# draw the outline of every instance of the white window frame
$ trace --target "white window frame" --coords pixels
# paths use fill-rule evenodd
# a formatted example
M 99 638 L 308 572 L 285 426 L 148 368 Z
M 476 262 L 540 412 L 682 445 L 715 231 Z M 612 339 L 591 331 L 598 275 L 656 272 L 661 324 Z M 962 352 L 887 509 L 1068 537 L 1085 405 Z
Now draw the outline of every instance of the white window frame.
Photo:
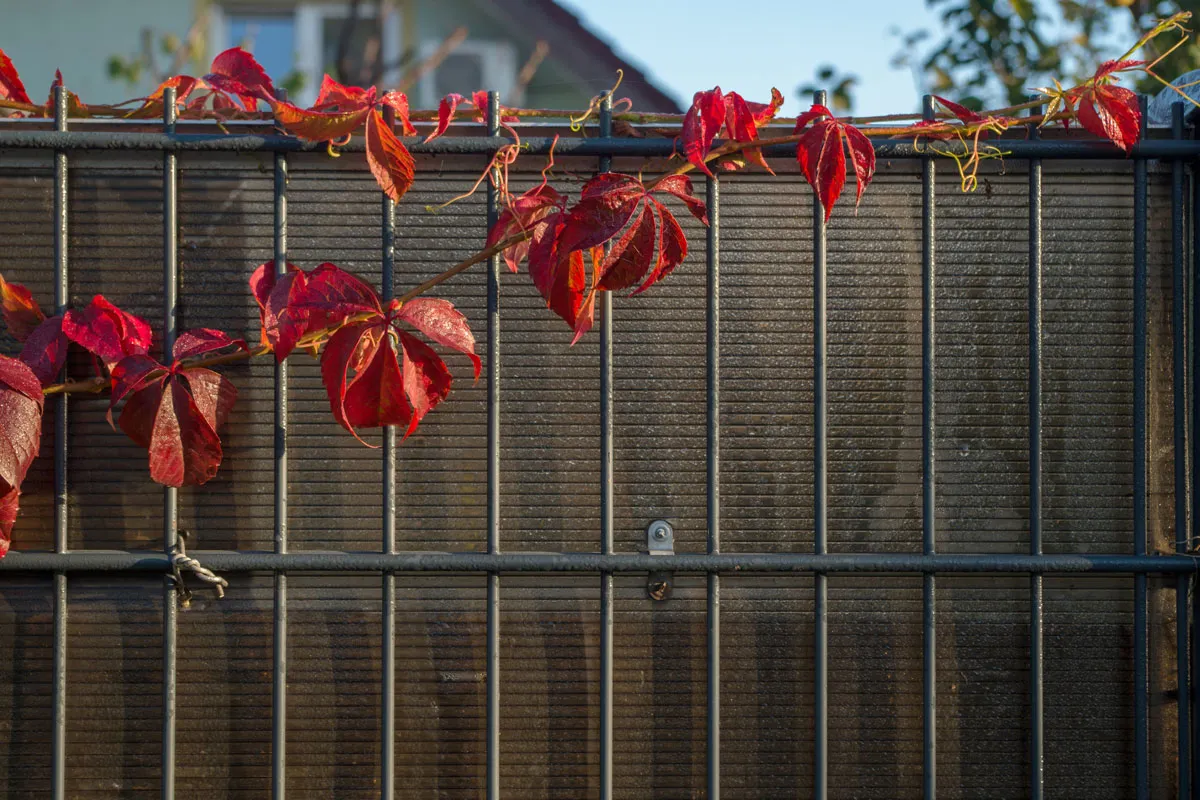
M 305 77 L 305 88 L 291 101 L 306 107 L 315 101 L 324 73 L 322 62 L 323 47 L 321 39 L 325 20 L 346 19 L 350 6 L 345 3 L 299 3 L 290 9 L 293 16 L 295 69 Z M 210 59 L 231 46 L 229 14 L 241 13 L 242 9 L 235 6 L 228 9 L 215 4 L 211 7 L 209 22 Z M 385 21 L 382 32 L 381 55 L 384 63 L 395 63 L 400 57 L 402 37 L 401 14 L 394 8 Z M 393 85 L 399 81 L 402 71 L 392 68 L 381 77 L 383 85 Z M 361 18 L 370 18 L 379 12 L 375 4 L 365 3 L 359 6 L 358 12 Z M 290 10 L 285 8 L 278 10 L 285 14 Z M 252 13 L 253 9 L 246 7 L 246 13 Z M 277 79 L 284 76 L 270 76 Z
M 516 49 L 510 42 L 485 40 L 467 40 L 459 44 L 453 51 L 451 55 L 472 55 L 480 57 L 484 79 L 493 85 L 477 87 L 462 87 L 459 92 L 467 92 L 483 89 L 498 91 L 502 102 L 517 102 L 513 96 L 516 85 Z M 434 71 L 430 70 L 420 78 L 417 85 L 419 102 L 414 105 L 424 108 L 435 108 L 442 97 L 436 95 Z M 433 55 L 442 45 L 441 40 L 425 40 L 420 43 L 418 63 L 422 63 Z

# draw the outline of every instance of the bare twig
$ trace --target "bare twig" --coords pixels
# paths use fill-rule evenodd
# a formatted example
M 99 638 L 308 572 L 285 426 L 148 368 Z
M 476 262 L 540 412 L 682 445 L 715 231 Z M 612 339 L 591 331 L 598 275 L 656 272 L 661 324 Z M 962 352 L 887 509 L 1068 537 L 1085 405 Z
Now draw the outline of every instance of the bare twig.
M 538 69 L 550 51 L 550 45 L 544 40 L 539 40 L 534 50 L 518 74 L 516 85 L 514 91 L 513 102 L 523 102 L 525 91 L 535 75 Z
M 409 70 L 396 88 L 400 91 L 406 91 L 426 74 L 436 69 L 466 38 L 468 34 L 468 28 L 461 26 L 447 36 L 434 52 L 428 57 Z

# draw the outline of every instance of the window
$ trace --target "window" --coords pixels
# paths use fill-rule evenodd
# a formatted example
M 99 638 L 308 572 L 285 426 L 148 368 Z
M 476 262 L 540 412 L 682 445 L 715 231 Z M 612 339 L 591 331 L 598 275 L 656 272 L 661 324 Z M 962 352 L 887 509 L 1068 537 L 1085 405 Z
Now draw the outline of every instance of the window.
M 213 44 L 212 56 L 229 47 L 242 46 L 254 54 L 274 80 L 282 83 L 294 74 L 299 77 L 301 86 L 291 99 L 298 104 L 307 105 L 314 101 L 324 73 L 336 74 L 336 56 L 348 13 L 346 4 L 302 3 L 290 11 L 268 12 L 232 7 L 214 7 L 210 23 L 210 39 Z M 394 67 L 399 57 L 400 45 L 400 15 L 393 9 L 380 21 L 377 6 L 365 3 L 360 5 L 348 48 L 350 83 L 367 84 L 373 81 L 386 85 L 398 81 L 400 76 Z M 380 76 L 377 69 L 370 71 L 364 67 L 373 63 L 390 68 Z
M 421 77 L 415 96 L 419 106 L 434 107 L 445 94 L 456 92 L 465 96 L 478 89 L 489 89 L 498 91 L 503 102 L 517 102 L 513 96 L 516 83 L 516 56 L 513 46 L 507 42 L 468 40 L 456 47 L 436 68 Z M 422 43 L 420 49 L 421 60 L 429 59 L 438 49 L 442 42 L 430 40 Z
M 271 77 L 281 80 L 295 68 L 294 50 L 295 28 L 292 14 L 277 15 L 237 14 L 228 16 L 228 26 L 227 47 L 240 46 L 253 53 Z

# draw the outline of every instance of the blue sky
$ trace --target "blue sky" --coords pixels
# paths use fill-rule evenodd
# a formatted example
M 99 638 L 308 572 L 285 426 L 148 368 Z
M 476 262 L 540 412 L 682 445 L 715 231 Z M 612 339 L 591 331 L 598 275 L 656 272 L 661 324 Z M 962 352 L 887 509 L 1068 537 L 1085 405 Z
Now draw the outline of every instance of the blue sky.
M 592 30 L 612 44 L 622 56 L 647 70 L 662 87 L 675 93 L 686 106 L 694 91 L 718 85 L 758 101 L 768 100 L 771 86 L 778 87 L 787 99 L 784 109 L 797 109 L 796 87 L 813 81 L 817 65 L 831 63 L 859 77 L 855 112 L 861 114 L 895 113 L 919 108 L 920 95 L 910 71 L 892 69 L 889 62 L 900 47 L 900 39 L 889 31 L 936 27 L 936 19 L 922 0 L 671 0 L 557 0 L 581 17 Z

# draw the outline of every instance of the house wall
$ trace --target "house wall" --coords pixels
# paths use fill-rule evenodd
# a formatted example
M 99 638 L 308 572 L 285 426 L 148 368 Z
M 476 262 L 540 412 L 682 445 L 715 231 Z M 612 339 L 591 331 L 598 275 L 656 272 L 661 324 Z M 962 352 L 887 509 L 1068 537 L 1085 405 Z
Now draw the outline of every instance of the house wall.
M 150 92 L 154 82 L 148 75 L 135 85 L 108 76 L 107 62 L 114 55 L 130 57 L 141 51 L 142 30 L 151 29 L 157 37 L 170 33 L 184 37 L 198 14 L 211 4 L 210 0 L 106 0 L 94 3 L 77 0 L 47 0 L 35 3 L 24 0 L 0 0 L 0 46 L 13 60 L 32 99 L 40 102 L 57 69 L 62 70 L 67 85 L 87 103 L 114 103 Z M 411 0 L 412 5 L 406 13 L 401 2 L 402 26 L 411 22 L 415 32 L 402 32 L 403 47 L 422 42 L 440 42 L 461 24 L 467 26 L 471 40 L 508 41 L 514 45 L 514 70 L 519 70 L 533 52 L 537 42 L 524 37 L 519 22 L 501 15 L 486 5 L 466 0 Z M 582 108 L 606 86 L 591 86 L 554 58 L 553 42 L 551 53 L 540 66 L 524 97 L 523 105 L 550 108 Z M 250 4 L 233 0 L 221 6 L 259 8 L 294 7 L 294 1 L 273 0 Z M 188 64 L 184 71 L 203 71 L 206 64 Z M 220 50 L 223 43 L 209 43 L 210 53 Z M 51 20 L 70 21 L 52 28 Z
M 193 1 L 189 0 L 103 0 L 88 2 L 77 0 L 0 0 L 0 46 L 10 57 L 21 75 L 31 99 L 39 103 L 46 95 L 57 68 L 62 71 L 66 85 L 86 103 L 114 103 L 146 93 L 151 87 L 149 78 L 134 87 L 108 76 L 107 63 L 112 55 L 132 56 L 140 51 L 142 30 L 149 27 L 159 34 L 173 33 L 184 37 L 194 17 Z

